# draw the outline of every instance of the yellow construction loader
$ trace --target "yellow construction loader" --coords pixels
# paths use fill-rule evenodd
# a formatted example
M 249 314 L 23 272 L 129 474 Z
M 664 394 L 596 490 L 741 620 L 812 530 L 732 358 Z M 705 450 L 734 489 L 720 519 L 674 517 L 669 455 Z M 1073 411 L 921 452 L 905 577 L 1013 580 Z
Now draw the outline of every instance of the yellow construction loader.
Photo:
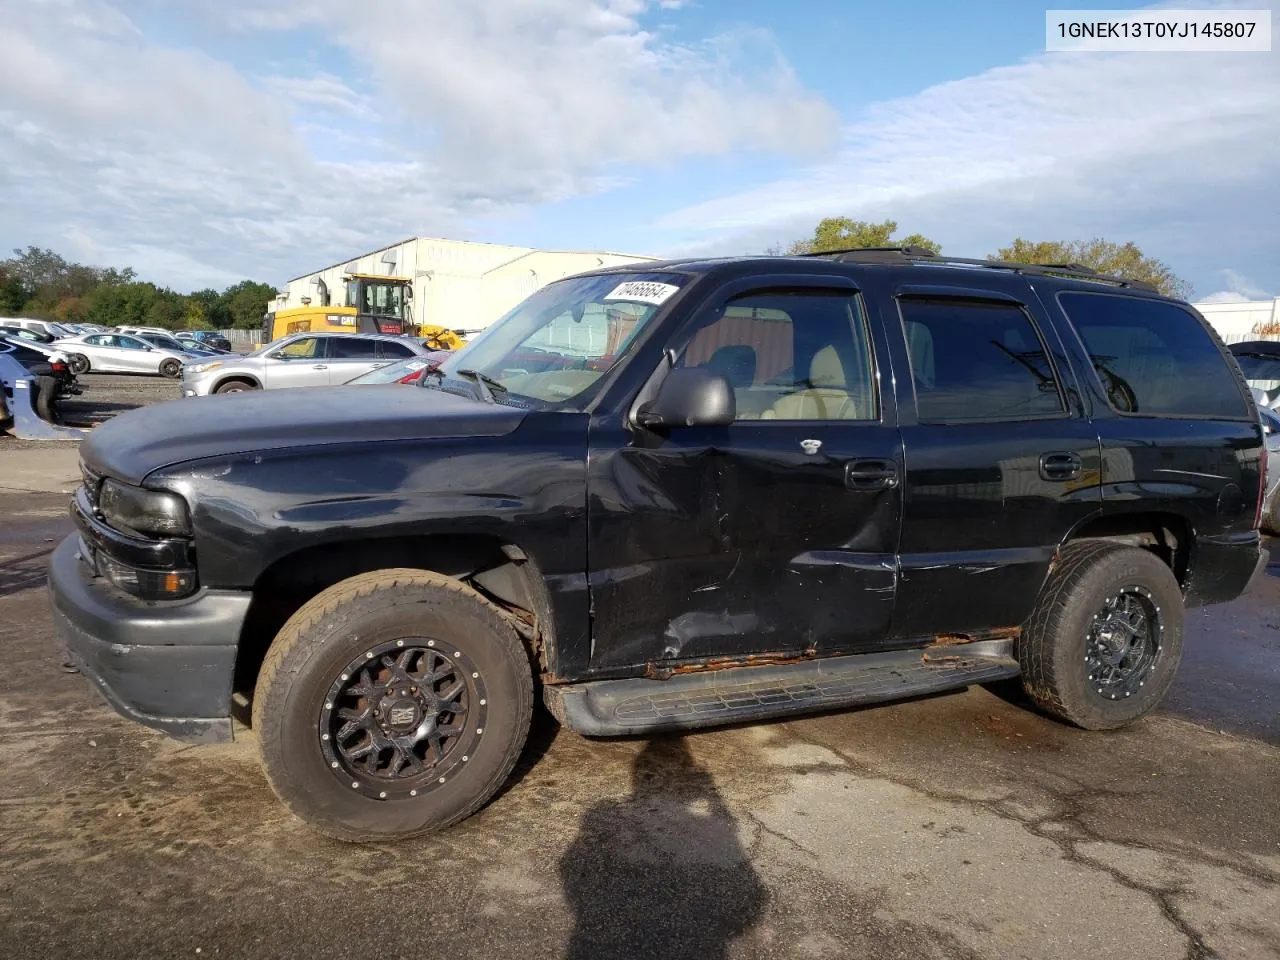
M 378 333 L 421 337 L 429 349 L 458 349 L 464 341 L 456 331 L 437 325 L 414 324 L 411 303 L 413 295 L 412 279 L 404 277 L 351 273 L 344 275 L 345 302 L 343 306 L 332 306 L 330 292 L 322 280 L 317 283 L 318 303 L 312 303 L 309 298 L 302 298 L 302 306 L 288 308 L 264 315 L 262 336 L 264 344 L 297 332 Z

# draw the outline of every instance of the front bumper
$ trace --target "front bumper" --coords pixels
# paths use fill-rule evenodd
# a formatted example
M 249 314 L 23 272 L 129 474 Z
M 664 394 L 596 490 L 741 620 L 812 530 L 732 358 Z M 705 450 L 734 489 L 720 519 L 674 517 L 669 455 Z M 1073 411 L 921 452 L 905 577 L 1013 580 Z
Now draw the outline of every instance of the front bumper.
M 210 395 L 210 387 L 214 378 L 206 374 L 202 374 L 189 378 L 183 376 L 178 383 L 182 397 L 194 397 Z
M 183 601 L 150 604 L 125 595 L 94 574 L 80 558 L 80 536 L 73 533 L 55 549 L 50 563 L 49 589 L 55 629 L 72 662 L 120 714 L 185 742 L 220 742 L 232 739 L 230 708 L 237 642 L 252 597 L 247 592 L 204 590 Z

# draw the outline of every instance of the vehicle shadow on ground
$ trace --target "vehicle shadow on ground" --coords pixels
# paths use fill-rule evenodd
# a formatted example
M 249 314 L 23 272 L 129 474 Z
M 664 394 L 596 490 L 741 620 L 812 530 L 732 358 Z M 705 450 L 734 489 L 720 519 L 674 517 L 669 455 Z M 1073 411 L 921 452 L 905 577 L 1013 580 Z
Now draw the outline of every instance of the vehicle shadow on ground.
M 709 960 L 726 957 L 730 943 L 759 922 L 769 896 L 741 842 L 737 825 L 717 790 L 710 774 L 694 759 L 683 737 L 649 740 L 633 762 L 631 796 L 598 801 L 582 818 L 578 835 L 562 856 L 559 867 L 564 891 L 575 922 L 566 957 L 570 960 L 655 957 Z
M 54 548 L 50 547 L 22 556 L 0 561 L 0 598 L 23 590 L 41 586 L 46 582 L 48 568 L 48 558 Z

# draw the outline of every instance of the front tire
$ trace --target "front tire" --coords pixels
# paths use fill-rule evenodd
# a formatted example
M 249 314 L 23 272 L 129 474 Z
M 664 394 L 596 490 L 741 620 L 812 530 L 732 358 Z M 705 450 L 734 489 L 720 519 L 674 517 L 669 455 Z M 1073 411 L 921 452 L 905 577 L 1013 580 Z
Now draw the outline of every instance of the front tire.
M 1181 589 L 1169 566 L 1147 550 L 1101 541 L 1085 541 L 1067 546 L 1042 591 L 1035 610 L 1017 643 L 1024 689 L 1039 708 L 1051 715 L 1088 730 L 1113 729 L 1135 721 L 1154 710 L 1172 683 L 1182 654 L 1184 607 Z
M 274 792 L 294 814 L 328 836 L 354 842 L 412 837 L 448 827 L 480 809 L 506 781 L 525 743 L 532 712 L 532 678 L 528 657 L 520 640 L 488 601 L 460 581 L 420 569 L 391 569 L 355 576 L 326 589 L 298 610 L 284 625 L 270 648 L 256 684 L 252 715 L 266 775 Z
M 232 394 L 242 392 L 252 391 L 257 388 L 253 384 L 239 380 L 233 380 L 222 384 L 215 391 L 216 394 Z
M 69 367 L 74 374 L 79 375 L 90 372 L 91 364 L 89 358 L 82 354 L 77 354 L 70 355 L 69 362 Z

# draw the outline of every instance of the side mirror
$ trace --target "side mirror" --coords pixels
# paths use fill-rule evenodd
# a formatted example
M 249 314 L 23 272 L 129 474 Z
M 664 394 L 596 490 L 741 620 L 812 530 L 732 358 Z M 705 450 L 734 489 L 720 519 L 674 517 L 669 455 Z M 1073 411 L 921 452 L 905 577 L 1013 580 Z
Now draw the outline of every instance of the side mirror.
M 644 427 L 704 427 L 727 426 L 736 419 L 736 399 L 731 385 L 723 375 L 704 368 L 679 368 L 671 370 L 663 382 L 656 397 L 641 407 L 636 416 L 637 422 Z

